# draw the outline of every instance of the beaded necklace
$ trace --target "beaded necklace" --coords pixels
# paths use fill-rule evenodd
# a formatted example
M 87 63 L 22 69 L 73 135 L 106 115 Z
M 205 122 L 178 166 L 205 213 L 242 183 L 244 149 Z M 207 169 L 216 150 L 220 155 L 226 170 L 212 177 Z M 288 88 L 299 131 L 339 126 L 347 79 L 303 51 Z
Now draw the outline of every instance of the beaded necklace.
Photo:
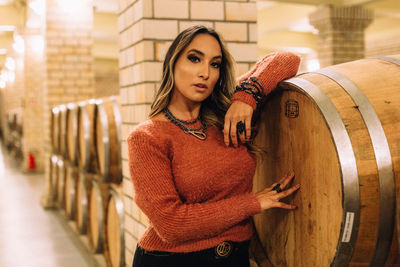
M 187 121 L 181 120 L 175 117 L 167 107 L 166 106 L 163 110 L 163 111 L 168 119 L 169 120 L 183 130 L 185 133 L 190 134 L 201 140 L 205 140 L 206 138 L 206 133 L 207 127 L 206 123 L 202 120 L 200 114 L 199 115 L 194 121 Z M 195 123 L 200 120 L 201 122 L 201 126 L 197 128 L 192 129 L 185 125 L 191 125 Z

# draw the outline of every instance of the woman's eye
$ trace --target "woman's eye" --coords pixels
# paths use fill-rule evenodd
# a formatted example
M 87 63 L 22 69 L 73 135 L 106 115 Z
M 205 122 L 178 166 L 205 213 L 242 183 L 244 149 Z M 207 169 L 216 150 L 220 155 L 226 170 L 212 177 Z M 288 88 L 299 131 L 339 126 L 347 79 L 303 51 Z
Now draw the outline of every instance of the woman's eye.
M 188 58 L 190 61 L 196 63 L 200 61 L 200 60 L 197 56 L 191 55 L 189 55 Z
M 221 63 L 217 62 L 215 62 L 211 64 L 212 66 L 212 67 L 216 68 L 220 68 L 221 67 Z

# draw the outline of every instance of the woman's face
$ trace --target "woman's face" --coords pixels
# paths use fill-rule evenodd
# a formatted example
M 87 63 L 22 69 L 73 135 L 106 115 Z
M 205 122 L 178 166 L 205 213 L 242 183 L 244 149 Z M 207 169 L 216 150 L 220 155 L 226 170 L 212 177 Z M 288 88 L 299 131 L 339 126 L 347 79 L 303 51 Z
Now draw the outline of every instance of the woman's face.
M 190 44 L 184 49 L 175 64 L 174 71 L 174 80 L 175 86 L 173 92 L 172 99 L 192 102 L 197 103 L 204 101 L 212 92 L 219 78 L 222 59 L 221 47 L 216 39 L 212 36 L 208 34 L 197 34 Z

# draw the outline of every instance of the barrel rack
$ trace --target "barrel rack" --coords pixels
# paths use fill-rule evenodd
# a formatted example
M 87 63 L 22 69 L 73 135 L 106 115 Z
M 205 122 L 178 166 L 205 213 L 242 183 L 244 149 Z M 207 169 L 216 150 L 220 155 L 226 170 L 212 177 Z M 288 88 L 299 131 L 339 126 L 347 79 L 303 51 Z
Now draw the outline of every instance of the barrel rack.
M 51 109 L 50 129 L 51 137 L 51 153 L 48 160 L 50 177 L 50 195 L 62 216 L 87 249 L 91 252 L 98 266 L 120 267 L 125 266 L 124 231 L 124 208 L 122 196 L 121 141 L 121 119 L 119 101 L 118 97 L 114 96 L 100 99 L 93 99 L 77 103 L 69 103 L 56 106 Z

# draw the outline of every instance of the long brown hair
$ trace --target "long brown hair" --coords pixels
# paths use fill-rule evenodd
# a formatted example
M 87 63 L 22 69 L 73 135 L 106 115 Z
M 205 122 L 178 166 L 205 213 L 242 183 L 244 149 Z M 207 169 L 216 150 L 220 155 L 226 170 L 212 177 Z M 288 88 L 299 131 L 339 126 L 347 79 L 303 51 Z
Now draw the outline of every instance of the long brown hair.
M 219 78 L 211 94 L 207 99 L 203 101 L 201 108 L 201 116 L 208 126 L 216 126 L 221 130 L 223 127 L 225 114 L 231 103 L 231 99 L 236 82 L 234 75 L 234 60 L 226 48 L 217 32 L 215 30 L 199 25 L 195 25 L 181 32 L 172 43 L 167 52 L 163 65 L 163 74 L 161 84 L 156 94 L 155 99 L 152 104 L 149 116 L 150 118 L 161 112 L 169 104 L 174 86 L 174 75 L 173 71 L 176 63 L 181 54 L 194 38 L 197 34 L 208 34 L 214 37 L 218 42 L 221 48 L 222 59 Z

